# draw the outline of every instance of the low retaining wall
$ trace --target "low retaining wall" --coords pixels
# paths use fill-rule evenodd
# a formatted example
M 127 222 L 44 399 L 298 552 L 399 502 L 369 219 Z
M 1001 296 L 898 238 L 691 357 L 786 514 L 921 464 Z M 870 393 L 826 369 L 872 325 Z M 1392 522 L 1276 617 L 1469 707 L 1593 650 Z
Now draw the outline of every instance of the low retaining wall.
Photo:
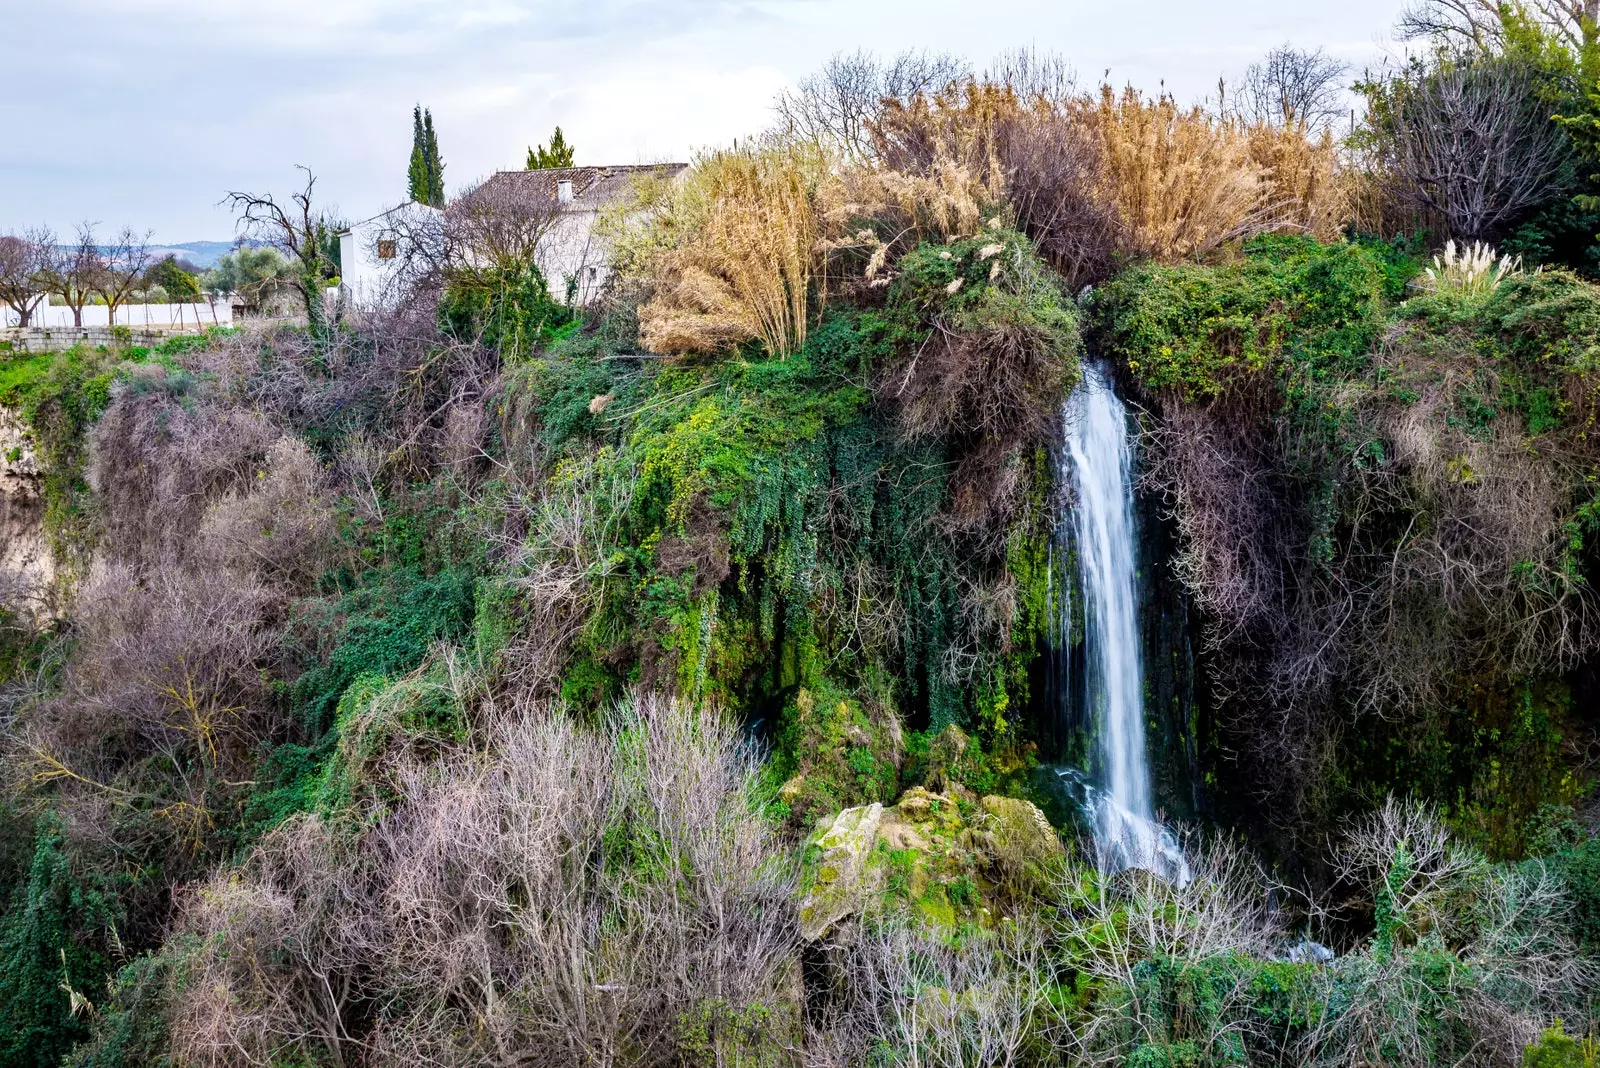
M 199 333 L 195 327 L 133 327 L 120 326 L 73 328 L 48 327 L 8 328 L 0 329 L 0 358 L 10 355 L 63 351 L 81 345 L 92 347 L 122 347 L 131 345 L 153 347 L 171 337 Z

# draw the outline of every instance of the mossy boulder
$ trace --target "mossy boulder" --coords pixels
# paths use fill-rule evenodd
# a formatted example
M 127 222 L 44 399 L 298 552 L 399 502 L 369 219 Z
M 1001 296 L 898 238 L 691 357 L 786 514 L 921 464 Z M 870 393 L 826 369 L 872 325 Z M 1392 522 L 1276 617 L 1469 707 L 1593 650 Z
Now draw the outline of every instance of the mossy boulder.
M 1058 835 L 1040 809 L 1031 802 L 1017 798 L 991 795 L 983 797 L 979 805 L 982 815 L 978 822 L 977 840 L 983 852 L 992 859 L 994 871 L 1002 883 L 1013 892 L 1031 894 L 1044 890 L 1053 871 L 1065 858 L 1064 848 Z
M 993 795 L 976 802 L 913 786 L 890 808 L 874 805 L 847 809 L 830 821 L 823 821 L 807 848 L 807 888 L 800 907 L 802 935 L 810 941 L 825 937 L 842 921 L 854 916 L 910 911 L 925 922 L 948 927 L 965 922 L 988 926 L 1007 913 L 1015 899 L 1044 891 L 1054 865 L 1065 856 L 1060 840 L 1039 809 L 1027 800 Z
M 870 892 L 868 859 L 876 842 L 883 811 L 881 802 L 843 810 L 808 845 L 807 854 L 811 861 L 809 885 L 799 910 L 802 937 L 808 940 L 820 939 L 840 920 L 864 911 Z

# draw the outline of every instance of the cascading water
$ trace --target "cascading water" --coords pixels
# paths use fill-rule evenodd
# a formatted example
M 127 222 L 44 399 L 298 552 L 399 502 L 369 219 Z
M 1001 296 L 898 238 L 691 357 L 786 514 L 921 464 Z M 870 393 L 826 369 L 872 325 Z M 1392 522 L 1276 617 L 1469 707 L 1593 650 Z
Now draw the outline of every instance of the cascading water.
M 1137 546 L 1133 506 L 1133 453 L 1128 416 L 1103 367 L 1085 363 L 1083 380 L 1065 406 L 1065 445 L 1061 457 L 1063 480 L 1070 480 L 1076 491 L 1070 530 L 1078 564 L 1078 585 L 1083 602 L 1083 664 L 1082 697 L 1095 738 L 1095 776 L 1087 777 L 1075 769 L 1057 768 L 1056 775 L 1072 785 L 1092 824 L 1102 866 L 1109 870 L 1146 869 L 1180 886 L 1191 880 L 1190 868 L 1174 835 L 1155 820 L 1144 721 L 1144 686 L 1136 592 Z M 1061 597 L 1056 611 L 1067 613 L 1067 597 Z

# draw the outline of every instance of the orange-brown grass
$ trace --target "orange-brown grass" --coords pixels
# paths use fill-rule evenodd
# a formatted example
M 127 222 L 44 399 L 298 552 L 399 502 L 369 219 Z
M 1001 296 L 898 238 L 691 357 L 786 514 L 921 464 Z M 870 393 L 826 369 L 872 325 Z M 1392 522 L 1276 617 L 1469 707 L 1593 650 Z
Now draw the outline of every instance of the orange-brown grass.
M 1149 99 L 1130 86 L 1119 95 L 1106 84 L 1098 97 L 1078 102 L 1081 116 L 1095 134 L 1105 158 L 1103 196 L 1115 203 L 1128 230 L 1129 252 L 1162 260 L 1180 259 L 1203 253 L 1223 243 L 1271 226 L 1270 189 L 1266 168 L 1251 156 L 1249 138 L 1237 127 L 1214 117 L 1197 107 L 1183 110 L 1168 94 Z
M 817 187 L 827 168 L 820 153 L 805 146 L 764 144 L 719 151 L 702 158 L 681 185 L 672 190 L 647 224 L 666 240 L 647 253 L 646 273 L 654 285 L 654 297 L 640 309 L 640 341 L 654 352 L 673 353 L 723 351 L 755 338 L 781 358 L 803 345 L 807 333 L 809 289 L 818 265 L 819 223 L 816 200 Z
M 1339 166 L 1337 146 L 1329 133 L 1313 141 L 1302 125 L 1278 126 L 1262 123 L 1243 128 L 1250 158 L 1261 170 L 1269 191 L 1267 204 L 1272 229 L 1300 231 L 1323 241 L 1335 240 L 1351 217 L 1353 184 Z

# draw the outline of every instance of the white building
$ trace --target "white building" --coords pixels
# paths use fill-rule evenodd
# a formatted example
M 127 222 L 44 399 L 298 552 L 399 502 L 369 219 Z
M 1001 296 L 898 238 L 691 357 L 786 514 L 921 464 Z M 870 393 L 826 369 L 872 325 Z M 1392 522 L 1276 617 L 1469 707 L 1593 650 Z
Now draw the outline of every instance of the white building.
M 514 199 L 531 207 L 533 215 L 546 208 L 554 215 L 540 240 L 535 258 L 553 297 L 564 300 L 571 290 L 579 304 L 587 304 L 604 288 L 612 272 L 611 250 L 594 229 L 601 215 L 628 195 L 635 182 L 646 179 L 677 181 L 687 170 L 687 164 L 669 163 L 651 165 L 593 166 L 497 172 L 479 187 L 492 201 Z
M 431 225 L 440 215 L 439 209 L 413 202 L 407 202 L 371 218 L 353 224 L 339 233 L 341 279 L 352 305 L 359 308 L 377 307 L 398 298 L 397 287 L 402 267 L 412 262 L 407 242 L 432 241 L 438 236 L 439 226 Z
M 352 225 L 340 233 L 341 276 L 353 307 L 377 307 L 398 299 L 408 271 L 418 275 L 451 259 L 480 260 L 493 257 L 490 249 L 472 247 L 474 241 L 504 240 L 506 244 L 522 246 L 536 232 L 535 260 L 553 297 L 565 301 L 570 290 L 579 304 L 586 304 L 600 293 L 612 274 L 611 250 L 594 228 L 603 213 L 623 199 L 641 179 L 678 180 L 688 169 L 684 163 L 648 165 L 584 167 L 498 172 L 442 211 L 413 201 Z M 504 226 L 472 210 L 476 206 L 502 215 Z

